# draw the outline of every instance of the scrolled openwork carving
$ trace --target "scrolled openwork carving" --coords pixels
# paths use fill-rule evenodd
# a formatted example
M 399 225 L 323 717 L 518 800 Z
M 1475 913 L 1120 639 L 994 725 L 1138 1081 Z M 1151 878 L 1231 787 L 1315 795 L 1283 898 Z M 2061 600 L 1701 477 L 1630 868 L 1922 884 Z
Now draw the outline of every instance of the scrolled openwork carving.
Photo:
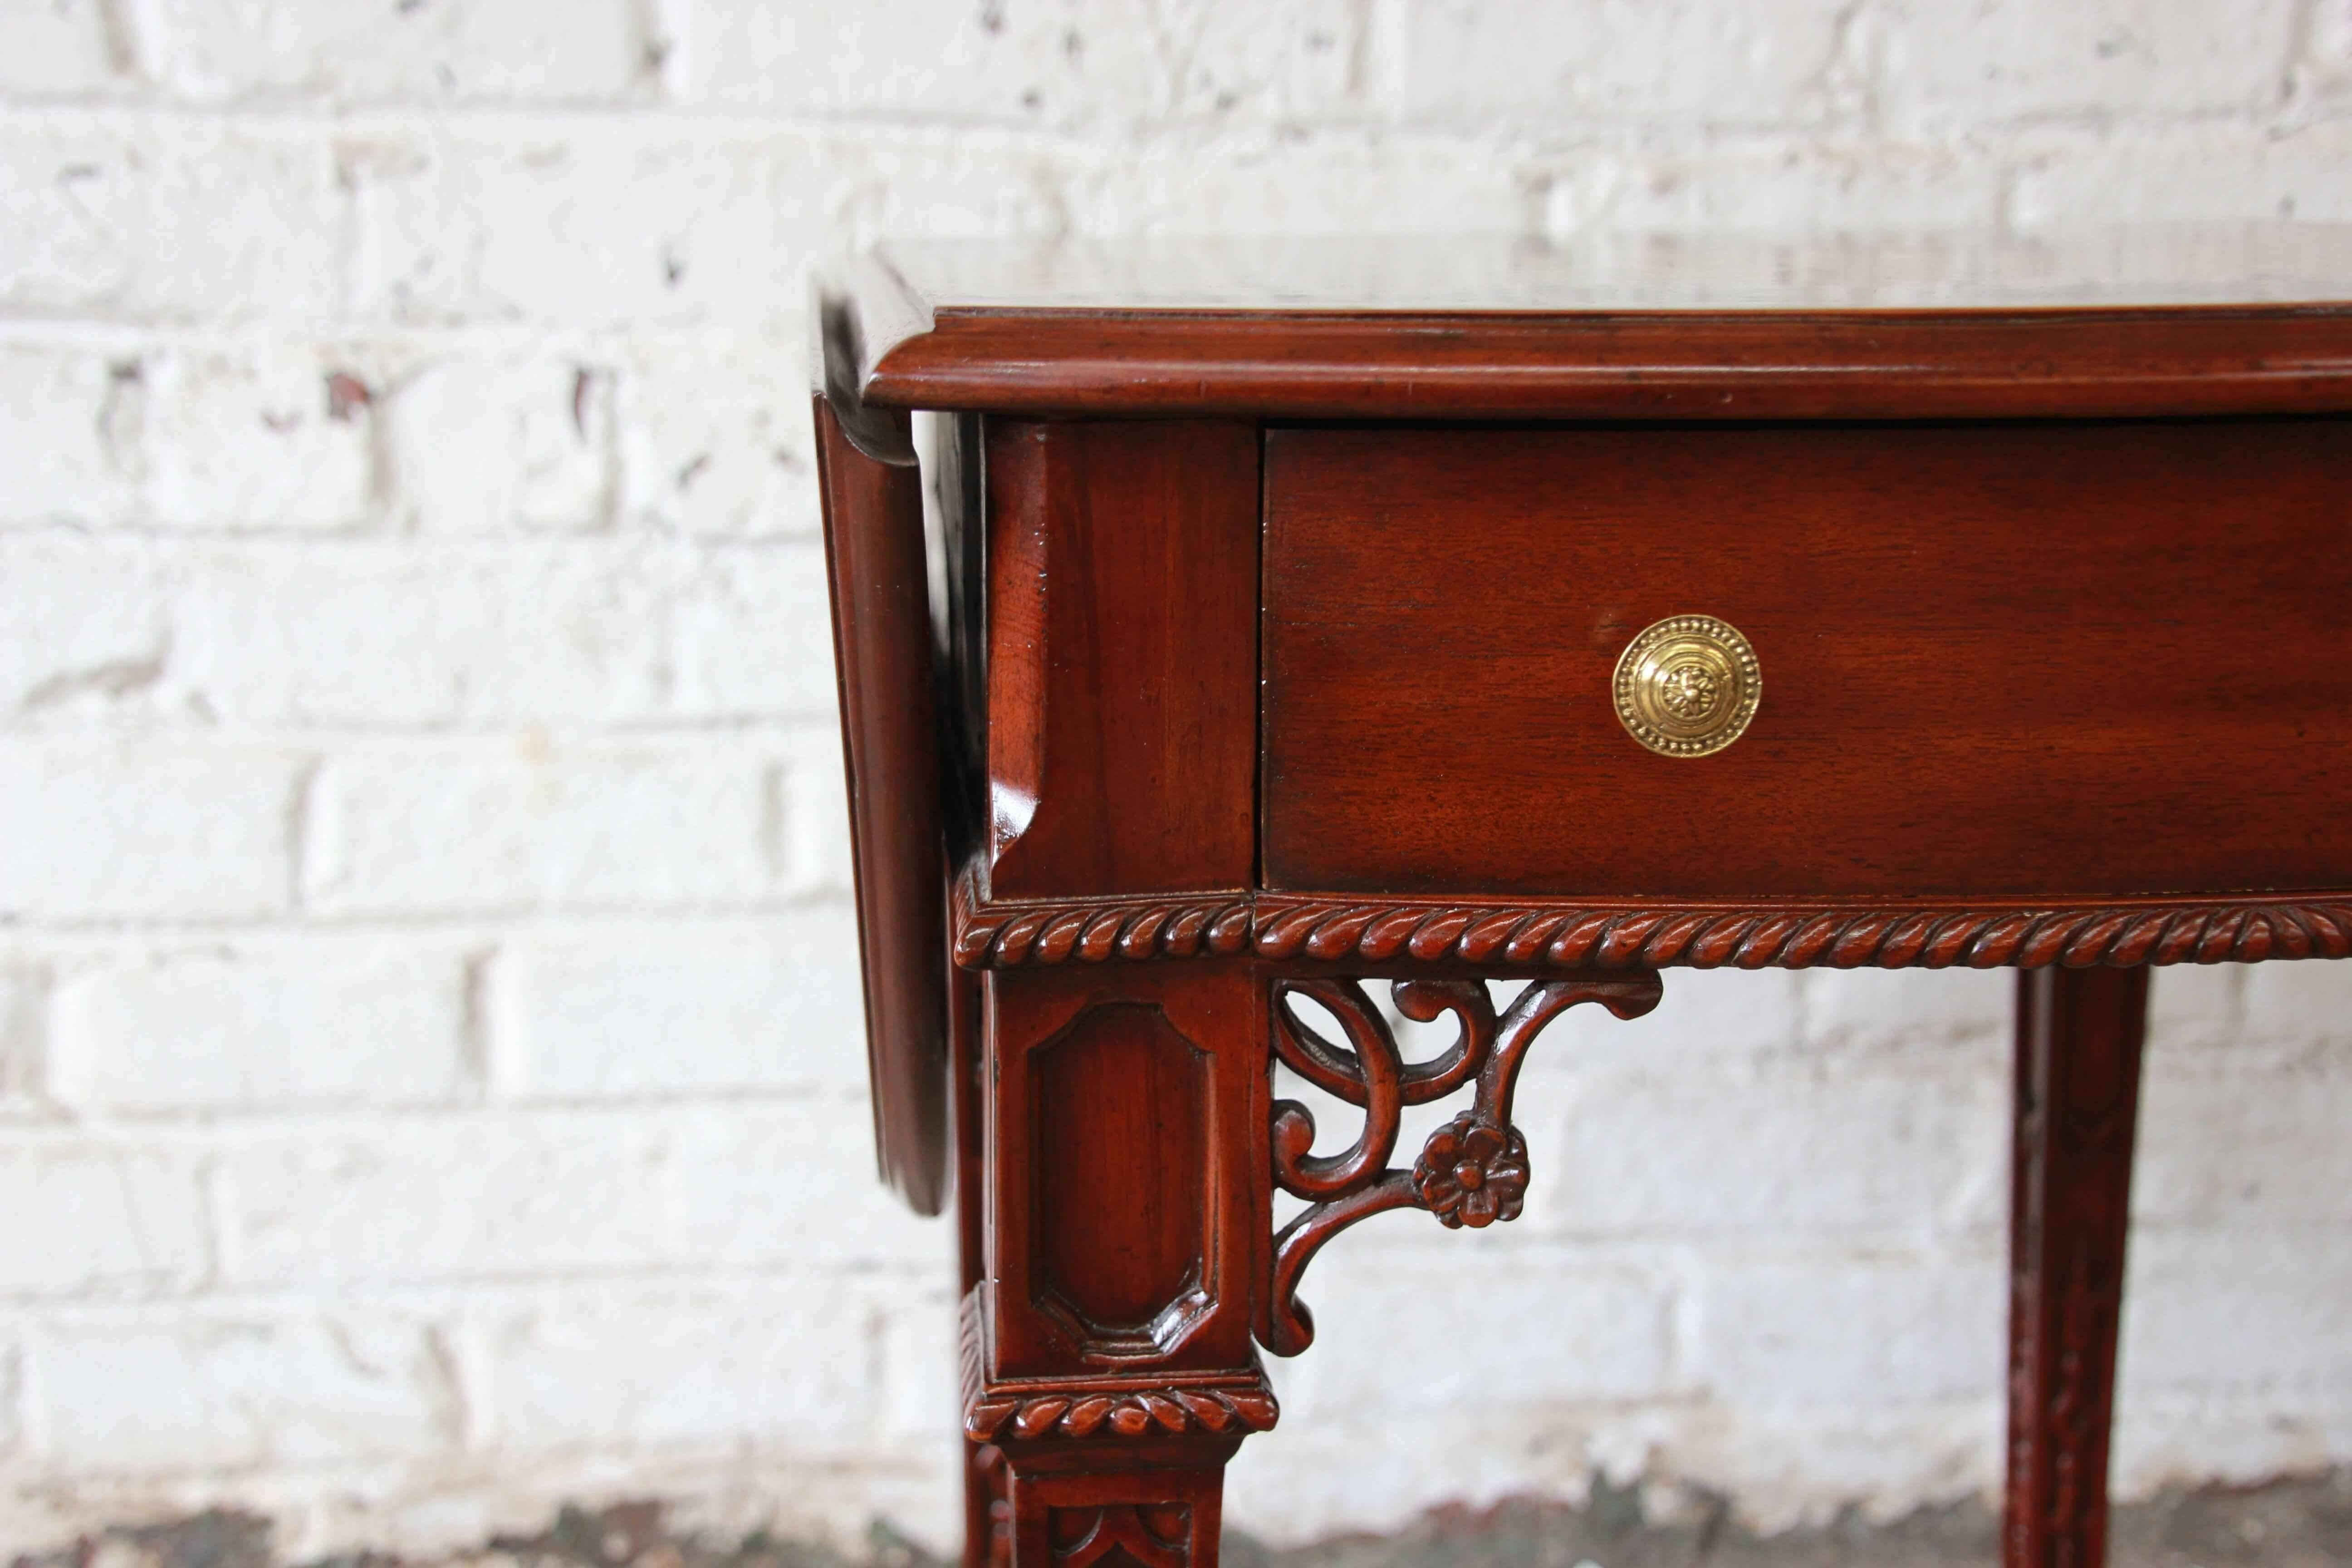
M 1499 1016 L 1483 981 L 1409 979 L 1391 983 L 1391 998 L 1402 1016 L 1424 1024 L 1452 1015 L 1459 1030 L 1450 1048 L 1425 1062 L 1406 1063 L 1384 1016 L 1357 979 L 1286 978 L 1274 982 L 1274 1045 L 1278 1058 L 1307 1081 L 1364 1111 L 1363 1128 L 1349 1148 L 1331 1155 L 1312 1153 L 1317 1127 L 1309 1108 L 1296 1100 L 1276 1101 L 1270 1120 L 1275 1184 L 1310 1204 L 1275 1237 L 1271 1288 L 1258 1337 L 1275 1354 L 1296 1355 L 1313 1341 L 1312 1317 L 1296 1297 L 1300 1278 L 1315 1253 L 1339 1231 L 1373 1215 L 1405 1206 L 1427 1209 L 1449 1227 L 1480 1227 L 1519 1214 L 1530 1174 L 1526 1143 L 1510 1121 L 1515 1081 L 1529 1045 L 1551 1020 L 1580 1002 L 1596 1002 L 1625 1020 L 1654 1007 L 1662 990 L 1654 972 L 1531 982 Z M 1410 1170 L 1392 1166 L 1403 1108 L 1435 1100 L 1475 1080 L 1474 1103 L 1427 1139 Z M 1292 997 L 1317 1002 L 1335 1018 L 1345 1042 L 1328 1039 L 1297 1015 Z

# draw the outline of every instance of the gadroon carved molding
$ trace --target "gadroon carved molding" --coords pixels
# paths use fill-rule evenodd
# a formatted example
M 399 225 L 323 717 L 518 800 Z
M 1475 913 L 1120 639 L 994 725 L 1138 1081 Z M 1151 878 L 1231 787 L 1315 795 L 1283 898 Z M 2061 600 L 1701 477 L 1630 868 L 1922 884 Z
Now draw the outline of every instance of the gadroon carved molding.
M 1232 1373 L 1111 1374 L 990 1383 L 986 1375 L 977 1291 L 966 1295 L 960 1308 L 960 1343 L 965 1435 L 973 1443 L 997 1443 L 1047 1438 L 1134 1437 L 1192 1431 L 1237 1436 L 1274 1427 L 1280 1408 L 1260 1369 Z
M 993 904 L 976 898 L 968 877 L 959 880 L 953 911 L 955 960 L 969 968 L 1223 955 L 1326 962 L 1412 962 L 1569 969 L 1633 967 L 2084 967 L 2352 956 L 2352 902 L 2341 899 L 2205 901 L 2123 901 L 2088 906 L 1978 905 L 1876 907 L 1591 904 L 1587 902 L 1387 900 L 1234 891 L 1151 898 Z
M 1274 980 L 1275 1052 L 1305 1080 L 1365 1111 L 1361 1131 L 1350 1147 L 1328 1156 L 1311 1153 L 1318 1131 L 1310 1110 L 1298 1101 L 1278 1100 L 1271 1110 L 1272 1168 L 1275 1185 L 1310 1204 L 1276 1235 L 1270 1283 L 1257 1337 L 1275 1354 L 1296 1355 L 1312 1342 L 1312 1317 L 1296 1297 L 1301 1276 L 1317 1251 L 1342 1229 L 1373 1215 L 1405 1206 L 1427 1209 L 1450 1228 L 1475 1228 L 1517 1216 L 1527 1190 L 1529 1165 L 1524 1138 L 1510 1121 L 1512 1093 L 1527 1050 L 1549 1021 L 1578 1003 L 1596 1002 L 1620 1018 L 1634 1018 L 1655 1007 L 1662 987 L 1655 973 L 1529 983 L 1498 1016 L 1486 984 L 1475 980 L 1411 980 L 1391 983 L 1391 998 L 1403 1016 L 1426 1023 L 1451 1013 L 1460 1031 L 1449 1049 L 1428 1061 L 1406 1064 L 1384 1016 L 1354 978 Z M 1427 1138 L 1412 1169 L 1391 1167 L 1403 1108 L 1439 1100 L 1466 1083 L 1475 1083 L 1473 1105 Z M 1297 1014 L 1294 996 L 1318 1003 L 1336 1019 L 1347 1043 L 1326 1039 Z

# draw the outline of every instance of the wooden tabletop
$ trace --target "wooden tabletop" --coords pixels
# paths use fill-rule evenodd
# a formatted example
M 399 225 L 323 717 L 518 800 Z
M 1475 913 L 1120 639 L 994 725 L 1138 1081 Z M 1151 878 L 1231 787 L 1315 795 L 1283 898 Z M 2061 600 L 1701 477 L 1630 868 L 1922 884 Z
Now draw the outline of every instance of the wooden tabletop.
M 877 406 L 1069 414 L 1381 418 L 1706 418 L 2175 415 L 2336 411 L 2352 407 L 2352 226 L 2155 226 L 2028 237 L 1947 234 L 1631 237 L 1553 245 L 1493 237 L 932 243 L 884 247 L 846 269 L 830 301 L 853 340 L 858 395 Z

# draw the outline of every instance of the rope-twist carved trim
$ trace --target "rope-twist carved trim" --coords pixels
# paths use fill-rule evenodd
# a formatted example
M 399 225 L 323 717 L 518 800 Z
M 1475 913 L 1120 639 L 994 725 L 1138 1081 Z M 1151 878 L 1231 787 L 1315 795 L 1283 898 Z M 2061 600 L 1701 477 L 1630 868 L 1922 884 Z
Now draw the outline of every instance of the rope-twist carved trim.
M 1181 1383 L 1109 1376 L 991 1384 L 987 1376 L 979 1287 L 959 1303 L 959 1342 L 964 1434 L 976 1444 L 1052 1437 L 1121 1437 L 1192 1431 L 1238 1436 L 1271 1429 L 1278 1421 L 1279 1406 L 1253 1354 L 1250 1371 L 1193 1377 Z
M 1235 891 L 1157 899 L 992 905 L 979 900 L 969 874 L 955 888 L 955 958 L 974 968 L 1244 953 L 1269 960 L 1427 961 L 1571 968 L 1616 967 L 2084 967 L 2352 956 L 2352 905 L 2332 900 L 2134 903 L 2059 908 L 1920 909 L 1591 906 L 1563 903 L 1460 904 L 1362 900 Z
M 1132 1436 L 1197 1430 L 1216 1434 L 1271 1430 L 1280 1413 L 1273 1394 L 1265 1388 L 1171 1387 L 1107 1393 L 1042 1394 L 1024 1398 L 983 1398 L 966 1406 L 965 1433 L 975 1443 L 1058 1436 Z
M 969 873 L 956 881 L 954 901 L 954 956 L 963 967 L 1007 967 L 1028 963 L 1052 964 L 1072 959 L 1088 961 L 1234 954 L 1249 948 L 1253 908 L 1249 893 L 1230 892 L 1123 901 L 1078 900 L 1042 905 L 988 906 L 977 900 Z
M 1570 906 L 1507 907 L 1297 903 L 1265 900 L 1257 906 L 1253 948 L 1260 957 L 1387 961 L 1401 957 L 1584 967 L 1765 967 L 2127 966 L 2352 954 L 2352 907 L 2327 904 L 2134 905 L 2055 910 L 2011 909 L 1979 912 L 1916 910 L 1581 909 Z

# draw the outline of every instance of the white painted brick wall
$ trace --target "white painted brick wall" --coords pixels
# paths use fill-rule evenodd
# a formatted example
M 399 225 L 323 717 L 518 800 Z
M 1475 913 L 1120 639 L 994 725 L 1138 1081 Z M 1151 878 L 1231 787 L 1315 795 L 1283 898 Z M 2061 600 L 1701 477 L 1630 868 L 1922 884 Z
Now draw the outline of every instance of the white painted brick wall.
M 0 0 L 0 1542 L 32 1548 L 93 1524 L 230 1501 L 273 1514 L 289 1551 L 428 1547 L 541 1524 L 560 1501 L 662 1495 L 695 1517 L 851 1538 L 877 1513 L 940 1543 L 954 1530 L 948 1236 L 894 1210 L 872 1180 L 802 349 L 808 266 L 882 234 L 2009 225 L 2196 216 L 2352 221 L 2352 4 L 2345 0 Z M 1998 1463 L 2008 991 L 2000 975 L 1675 976 L 1655 1018 L 1561 1025 L 1522 1092 L 1538 1184 L 1523 1224 L 1474 1237 L 1391 1216 L 1317 1264 L 1318 1349 L 1278 1371 L 1289 1413 L 1232 1471 L 1232 1517 L 1273 1538 L 1394 1522 L 1424 1504 L 1640 1477 L 1725 1489 L 1768 1523 L 1855 1500 L 1877 1514 L 1990 1487 Z M 2164 973 L 2149 1070 L 2118 1465 L 2127 1489 L 2352 1459 L 2352 965 Z

